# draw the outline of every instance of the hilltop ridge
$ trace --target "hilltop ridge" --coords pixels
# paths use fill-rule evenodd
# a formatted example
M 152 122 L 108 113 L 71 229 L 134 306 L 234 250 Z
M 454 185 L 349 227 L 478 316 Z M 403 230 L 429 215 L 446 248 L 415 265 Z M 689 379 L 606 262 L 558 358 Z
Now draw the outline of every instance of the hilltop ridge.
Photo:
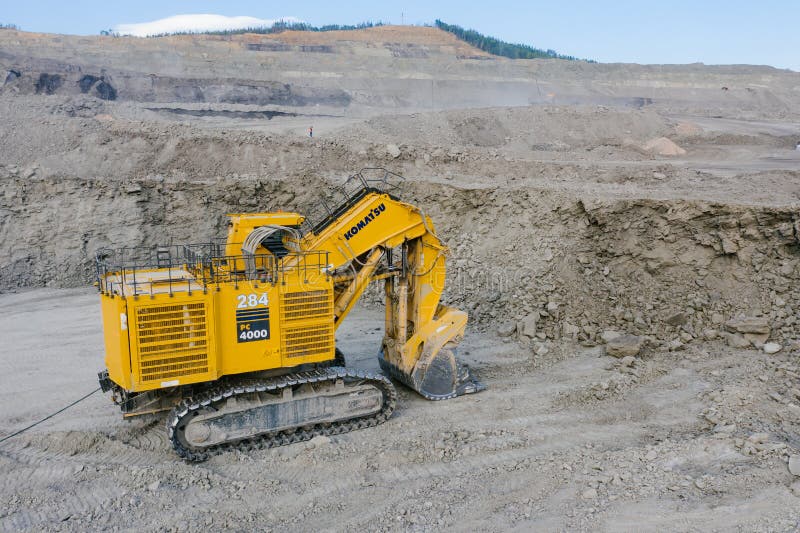
M 785 116 L 800 108 L 800 73 L 756 66 L 596 64 L 555 59 L 514 60 L 492 56 L 437 28 L 409 26 L 379 26 L 357 30 L 320 32 L 287 31 L 275 34 L 211 35 L 181 35 L 153 38 L 93 36 L 87 37 L 31 33 L 9 30 L 0 31 L 0 73 L 5 73 L 0 92 L 27 94 L 87 94 L 136 102 L 195 104 L 237 104 L 299 108 L 320 106 L 356 116 L 402 110 L 424 110 L 541 104 L 585 104 L 636 107 L 650 106 L 720 115 L 770 112 L 774 116 Z M 94 78 L 114 89 L 97 92 Z

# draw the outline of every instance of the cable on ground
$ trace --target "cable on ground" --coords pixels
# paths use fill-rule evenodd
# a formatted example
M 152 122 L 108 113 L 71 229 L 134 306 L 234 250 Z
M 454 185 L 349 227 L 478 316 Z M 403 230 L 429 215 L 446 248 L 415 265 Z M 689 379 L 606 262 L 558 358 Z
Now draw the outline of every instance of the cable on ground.
M 21 434 L 38 425 L 50 419 L 86 399 L 100 390 L 99 386 L 98 388 L 89 393 L 84 396 L 49 415 L 37 421 L 32 424 L 0 439 L 0 444 L 11 438 Z

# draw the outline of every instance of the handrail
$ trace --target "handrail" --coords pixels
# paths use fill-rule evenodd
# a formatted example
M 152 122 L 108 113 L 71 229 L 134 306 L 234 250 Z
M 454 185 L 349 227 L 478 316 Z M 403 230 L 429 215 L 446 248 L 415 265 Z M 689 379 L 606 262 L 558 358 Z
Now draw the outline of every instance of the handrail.
M 308 213 L 301 225 L 302 234 L 314 233 L 316 234 L 332 223 L 350 207 L 370 192 L 386 193 L 392 196 L 395 191 L 399 190 L 404 180 L 403 176 L 379 167 L 367 167 L 348 177 L 342 185 L 331 188 L 326 196 L 320 197 L 317 207 Z
M 259 254 L 246 257 L 256 267 L 249 275 L 245 266 L 245 255 L 224 255 L 224 246 L 213 243 L 205 243 L 168 247 L 121 248 L 116 250 L 105 249 L 98 251 L 95 261 L 95 268 L 99 290 L 104 293 L 123 295 L 126 291 L 135 296 L 154 293 L 153 287 L 166 285 L 167 294 L 194 290 L 200 287 L 205 291 L 213 284 L 246 282 L 275 284 L 287 276 L 296 275 L 307 281 L 310 274 L 327 275 L 328 251 L 307 251 L 291 252 L 281 257 L 270 254 Z M 151 252 L 159 249 L 161 253 L 154 256 Z

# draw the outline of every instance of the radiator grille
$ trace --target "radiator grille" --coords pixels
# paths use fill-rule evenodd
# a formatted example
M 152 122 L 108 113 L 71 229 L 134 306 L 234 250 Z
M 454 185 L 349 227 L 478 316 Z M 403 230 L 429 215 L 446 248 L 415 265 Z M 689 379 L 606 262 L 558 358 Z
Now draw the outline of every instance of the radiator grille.
M 206 326 L 206 309 L 204 301 L 194 303 L 141 307 L 136 309 L 136 334 L 140 382 L 150 382 L 208 373 L 208 338 Z
M 315 291 L 288 293 L 283 295 L 282 300 L 282 315 L 284 321 L 291 321 L 326 317 L 332 313 L 332 308 L 333 304 L 331 292 L 326 290 L 317 290 Z
M 313 291 L 289 293 L 283 295 L 281 303 L 282 321 L 282 351 L 285 358 L 304 357 L 333 356 L 335 345 L 332 290 L 317 290 Z
M 329 354 L 334 350 L 334 333 L 332 324 L 319 324 L 319 325 L 294 328 L 286 328 L 283 337 L 284 346 L 283 348 L 285 357 L 304 357 Z

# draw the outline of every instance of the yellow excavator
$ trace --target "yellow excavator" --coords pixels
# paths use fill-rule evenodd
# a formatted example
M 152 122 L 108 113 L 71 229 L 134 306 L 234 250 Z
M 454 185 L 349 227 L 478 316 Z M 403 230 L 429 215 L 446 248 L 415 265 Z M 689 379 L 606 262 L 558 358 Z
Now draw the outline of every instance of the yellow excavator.
M 100 384 L 127 417 L 167 411 L 167 434 L 178 456 L 197 462 L 222 451 L 276 446 L 377 425 L 391 416 L 397 395 L 389 375 L 431 400 L 447 399 L 485 389 L 455 357 L 455 348 L 465 332 L 467 313 L 439 303 L 444 286 L 446 248 L 437 237 L 431 220 L 418 208 L 401 201 L 394 194 L 403 178 L 383 169 L 363 169 L 321 202 L 320 211 L 306 216 L 285 212 L 228 215 L 228 234 L 224 242 L 98 251 L 96 261 L 104 331 L 106 369 L 99 373 Z M 335 332 L 371 282 L 383 281 L 385 296 L 385 330 L 379 360 L 382 373 L 348 368 L 335 343 Z

